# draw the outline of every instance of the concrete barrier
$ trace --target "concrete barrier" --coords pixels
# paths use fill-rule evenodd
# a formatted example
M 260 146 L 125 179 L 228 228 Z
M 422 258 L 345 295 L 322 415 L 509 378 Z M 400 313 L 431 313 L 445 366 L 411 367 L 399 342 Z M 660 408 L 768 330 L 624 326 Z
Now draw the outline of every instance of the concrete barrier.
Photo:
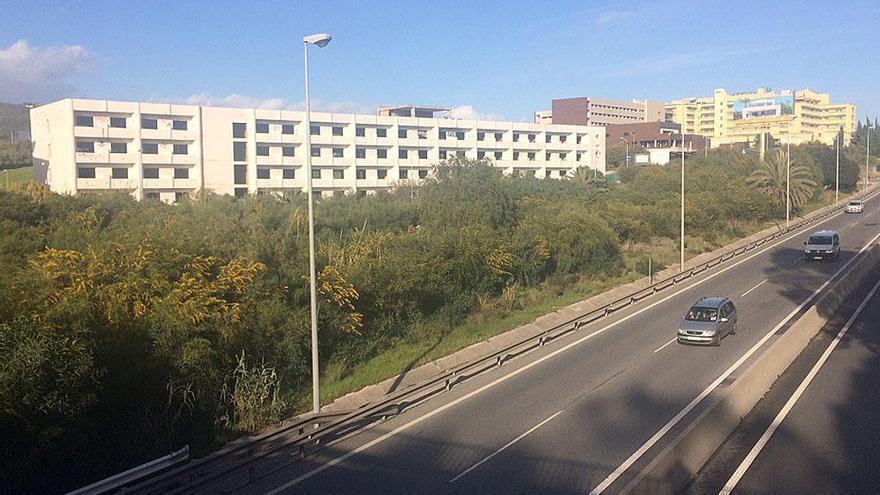
M 771 387 L 776 380 L 800 354 L 851 294 L 858 288 L 880 263 L 880 246 L 875 244 L 857 259 L 846 273 L 829 287 L 819 299 L 734 381 L 726 386 L 722 385 L 709 398 L 709 406 L 692 422 L 624 489 L 623 493 L 675 493 L 684 489 L 709 458 Z

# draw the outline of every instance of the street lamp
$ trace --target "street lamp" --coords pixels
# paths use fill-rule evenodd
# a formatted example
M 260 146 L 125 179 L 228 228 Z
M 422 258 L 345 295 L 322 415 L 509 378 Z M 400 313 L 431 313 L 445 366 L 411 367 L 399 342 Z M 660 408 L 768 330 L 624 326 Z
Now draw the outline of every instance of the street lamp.
M 318 413 L 320 409 L 319 368 L 317 321 L 316 275 L 314 222 L 310 136 L 311 132 L 308 65 L 308 44 L 313 44 L 321 48 L 326 46 L 331 40 L 331 35 L 324 33 L 319 33 L 303 37 L 304 49 L 305 105 L 305 160 L 306 168 L 305 172 L 306 178 L 308 202 L 309 254 L 310 284 L 311 338 L 312 364 L 313 412 Z
M 840 146 L 840 129 L 837 134 L 836 145 L 836 165 L 835 188 L 835 205 L 839 204 L 839 184 Z
M 787 150 L 786 157 L 787 161 L 786 182 L 786 227 L 790 226 L 789 225 L 790 219 L 790 136 L 787 136 Z
M 868 182 L 869 165 L 870 149 L 870 138 L 873 127 L 867 124 L 866 129 L 867 135 L 866 158 L 864 186 L 864 194 L 867 194 Z
M 681 134 L 681 190 L 680 194 L 681 198 L 680 217 L 680 270 L 684 272 L 685 248 L 685 240 L 684 236 L 685 230 L 684 214 L 685 202 L 685 150 L 684 141 L 685 139 L 683 131 Z

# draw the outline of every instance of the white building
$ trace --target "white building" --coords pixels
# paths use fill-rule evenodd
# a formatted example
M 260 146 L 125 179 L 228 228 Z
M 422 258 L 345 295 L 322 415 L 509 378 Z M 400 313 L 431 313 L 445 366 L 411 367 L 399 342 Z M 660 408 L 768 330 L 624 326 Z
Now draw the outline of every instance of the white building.
M 304 170 L 304 111 L 202 107 L 189 105 L 74 99 L 66 99 L 31 109 L 35 175 L 56 192 L 68 194 L 109 190 L 128 190 L 138 198 L 154 198 L 170 201 L 199 189 L 240 196 L 250 193 L 305 190 Z M 426 178 L 435 164 L 454 155 L 475 159 L 488 159 L 505 173 L 560 178 L 582 165 L 605 172 L 605 133 L 602 127 L 345 114 L 313 112 L 311 116 L 311 148 L 314 189 L 322 194 L 369 193 L 389 187 L 401 181 L 419 181 Z

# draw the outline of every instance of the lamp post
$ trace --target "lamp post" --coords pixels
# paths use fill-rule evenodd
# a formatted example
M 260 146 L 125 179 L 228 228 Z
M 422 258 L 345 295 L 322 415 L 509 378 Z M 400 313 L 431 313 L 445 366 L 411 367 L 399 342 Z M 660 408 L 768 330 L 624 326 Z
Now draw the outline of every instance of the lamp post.
M 623 165 L 628 166 L 629 164 L 629 141 L 624 137 L 620 137 L 621 140 L 625 142 L 626 149 L 625 164 Z
M 304 49 L 305 105 L 305 168 L 308 202 L 309 256 L 311 331 L 312 371 L 313 412 L 318 413 L 320 408 L 319 369 L 317 319 L 316 273 L 314 221 L 312 183 L 312 174 L 310 136 L 311 132 L 308 65 L 308 50 L 309 44 L 313 44 L 321 48 L 326 46 L 331 40 L 331 35 L 324 33 L 319 33 L 303 37 Z
M 786 227 L 789 227 L 790 217 L 790 152 L 790 136 L 787 136 L 787 147 L 786 158 L 787 162 L 786 179 Z
M 684 236 L 685 230 L 684 212 L 685 204 L 685 159 L 684 134 L 682 131 L 681 136 L 681 189 L 680 194 L 681 198 L 680 217 L 680 270 L 684 272 L 685 250 L 685 240 Z
M 866 158 L 865 172 L 864 187 L 864 194 L 867 194 L 868 182 L 869 165 L 870 151 L 870 138 L 873 127 L 867 124 L 866 129 L 867 135 Z
M 835 188 L 835 205 L 839 204 L 839 169 L 840 161 L 839 163 L 840 155 L 840 130 L 837 134 L 836 145 L 836 165 Z

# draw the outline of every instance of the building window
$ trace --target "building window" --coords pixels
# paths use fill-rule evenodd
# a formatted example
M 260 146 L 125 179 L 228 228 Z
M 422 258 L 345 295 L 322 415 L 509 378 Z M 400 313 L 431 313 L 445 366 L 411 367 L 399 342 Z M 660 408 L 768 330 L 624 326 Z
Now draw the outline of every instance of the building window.
M 75 126 L 82 127 L 94 127 L 94 121 L 93 116 L 83 115 L 75 115 Z
M 291 168 L 286 168 L 282 169 L 282 178 L 285 179 L 294 179 L 295 177 L 295 169 Z
M 127 142 L 110 142 L 110 153 L 127 153 Z
M 124 117 L 110 117 L 110 128 L 127 128 L 127 119 Z
M 427 132 L 429 132 L 425 129 L 418 129 L 417 132 L 418 139 L 427 139 Z
M 267 145 L 257 145 L 256 148 L 256 155 L 259 156 L 269 156 L 269 146 Z
M 582 153 L 577 153 L 576 156 L 576 161 L 578 161 L 578 162 L 582 160 Z
M 448 130 L 446 129 L 440 129 L 439 132 L 438 139 L 443 140 L 445 140 L 447 137 Z
M 282 124 L 281 127 L 282 134 L 289 135 L 295 134 L 294 133 L 294 124 Z
M 157 129 L 158 127 L 158 122 L 156 118 L 142 118 L 141 121 L 141 127 L 144 129 Z
M 96 178 L 95 171 L 95 167 L 78 167 L 77 172 L 77 177 L 82 179 L 89 178 Z
M 159 169 L 154 167 L 143 168 L 143 178 L 148 179 L 158 179 L 159 177 Z
M 533 152 L 529 152 L 527 156 L 529 162 L 530 161 L 534 161 L 535 159 L 535 155 L 537 155 Z
M 357 191 L 356 193 L 356 197 L 359 198 L 361 198 L 366 197 L 367 193 L 367 191 Z
M 172 123 L 172 129 L 175 130 L 188 130 L 188 122 L 185 120 L 173 120 Z
M 173 147 L 173 154 L 185 155 L 188 154 L 188 145 L 186 144 L 174 144 Z
M 428 151 L 427 149 L 419 149 L 418 152 L 418 158 L 421 159 L 427 159 Z
M 257 170 L 257 179 L 270 179 L 270 169 L 266 167 L 258 167 Z
M 398 129 L 398 138 L 402 139 L 406 139 L 407 137 L 407 129 L 403 128 L 399 128 L 401 129 Z
M 399 149 L 399 157 L 400 159 L 404 159 L 408 158 L 408 150 L 406 149 Z
M 546 152 L 545 155 L 545 160 L 547 161 L 551 160 L 551 154 L 550 152 Z
M 321 148 L 319 147 L 312 147 L 310 151 L 311 158 L 312 157 L 320 157 L 321 155 Z
M 465 138 L 465 132 L 463 131 L 456 131 L 455 134 L 457 139 L 460 140 L 464 140 Z
M 552 170 L 547 169 L 546 171 L 545 169 L 545 178 L 550 178 L 552 173 Z
M 311 178 L 314 179 L 321 179 L 321 169 L 312 169 L 311 174 Z
M 418 171 L 418 175 L 419 179 L 425 179 L 427 176 L 428 172 L 429 171 L 425 169 L 421 169 L 419 170 Z
M 383 138 L 387 137 L 387 129 L 385 128 L 378 128 L 377 127 L 376 132 L 377 137 Z
M 145 154 L 158 154 L 158 143 L 143 143 L 142 146 L 142 153 Z
M 246 138 L 246 123 L 233 123 L 232 126 L 233 138 Z
M 340 190 L 335 190 L 337 191 L 333 191 L 333 197 L 343 197 L 345 194 L 345 192 Z
M 518 142 L 519 140 L 519 135 L 518 133 L 514 133 L 513 136 L 513 142 Z
M 150 191 L 148 192 L 144 192 L 144 197 L 145 199 L 154 200 L 159 200 L 160 196 L 159 192 L 154 191 Z
M 478 132 L 477 135 L 477 141 L 483 141 L 485 138 L 485 133 L 483 132 Z
M 518 161 L 519 159 L 519 155 L 520 153 L 514 150 L 512 158 L 514 161 Z
M 387 170 L 385 169 L 378 169 L 377 172 L 377 178 L 383 180 L 387 178 Z
M 458 150 L 455 152 L 455 156 L 462 159 L 466 157 L 465 152 L 464 150 Z
M 559 160 L 565 160 L 567 155 L 566 153 L 559 153 Z
M 566 171 L 564 170 L 559 170 L 559 177 L 562 178 L 566 176 Z
M 332 156 L 335 158 L 341 158 L 345 155 L 344 154 L 343 148 L 333 148 L 332 151 Z
M 552 135 L 548 134 L 545 137 L 545 142 L 547 143 L 551 143 L 552 141 Z
M 495 150 L 494 155 L 495 160 L 501 160 L 502 158 L 502 152 L 500 151 L 496 151 Z
M 269 133 L 269 124 L 266 122 L 257 122 L 255 125 L 255 132 L 259 134 L 265 134 Z
M 357 179 L 361 180 L 366 179 L 366 170 L 362 168 L 357 168 L 356 171 L 356 179 Z
M 189 177 L 189 169 L 187 168 L 175 168 L 174 171 L 174 178 L 177 179 L 188 179 Z
M 381 149 L 377 149 L 377 158 L 382 159 L 386 159 L 387 157 L 387 149 L 383 148 L 379 148 Z
M 282 146 L 282 156 L 285 157 L 291 157 L 295 156 L 295 147 L 293 146 Z
M 313 135 L 320 135 L 321 131 L 321 127 L 318 125 L 310 125 L 310 134 Z
M 175 202 L 180 202 L 186 199 L 187 197 L 187 193 L 178 191 L 179 192 L 175 192 Z
M 443 160 L 447 159 L 447 150 L 440 149 L 442 150 L 439 151 L 439 157 L 442 161 Z
M 568 138 L 564 135 L 560 135 L 559 138 L 560 143 L 565 143 L 567 139 Z
M 76 151 L 83 153 L 94 153 L 94 142 L 88 141 L 76 141 Z
M 399 179 L 407 179 L 408 175 L 408 170 L 404 168 L 400 168 L 399 171 Z
M 242 164 L 235 164 L 234 167 L 234 184 L 238 185 L 247 184 L 247 166 Z
M 485 158 L 485 151 L 481 150 L 478 150 L 477 155 L 477 159 L 480 160 Z
M 332 135 L 335 136 L 343 136 L 343 127 L 339 126 L 334 126 L 332 129 Z
M 333 169 L 332 173 L 333 179 L 344 179 L 344 170 L 342 169 Z
M 247 188 L 235 188 L 234 191 L 234 195 L 235 197 L 240 199 L 246 197 L 248 190 Z
M 356 126 L 355 133 L 356 131 L 356 137 L 365 137 L 365 128 L 361 126 Z
M 233 142 L 233 161 L 245 161 L 247 156 L 246 149 L 246 142 Z
M 356 147 L 356 158 L 365 158 L 366 155 L 365 150 L 366 152 L 365 148 L 361 147 Z
M 495 141 L 498 142 L 502 141 L 503 133 L 499 132 L 496 132 L 494 135 Z
M 534 143 L 536 140 L 536 135 L 534 134 L 529 134 L 528 136 L 528 140 L 530 143 Z

